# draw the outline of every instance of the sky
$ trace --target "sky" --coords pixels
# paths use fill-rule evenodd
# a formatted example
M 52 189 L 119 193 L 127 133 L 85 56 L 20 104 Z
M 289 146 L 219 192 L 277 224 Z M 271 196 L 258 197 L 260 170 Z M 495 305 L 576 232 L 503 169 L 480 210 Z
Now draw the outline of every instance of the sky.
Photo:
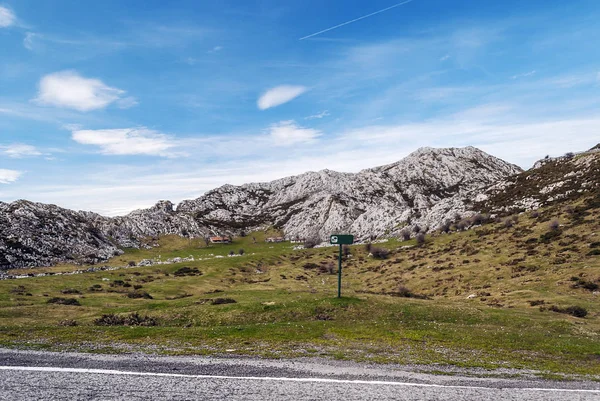
M 350 172 L 398 161 L 420 147 L 475 147 L 527 169 L 545 155 L 555 156 L 591 148 L 600 141 L 600 23 L 600 3 L 596 0 L 515 0 L 493 1 L 467 0 L 327 0 L 81 1 L 0 0 L 0 202 L 24 199 L 117 216 L 167 199 L 177 203 L 222 185 L 264 181 L 322 169 Z

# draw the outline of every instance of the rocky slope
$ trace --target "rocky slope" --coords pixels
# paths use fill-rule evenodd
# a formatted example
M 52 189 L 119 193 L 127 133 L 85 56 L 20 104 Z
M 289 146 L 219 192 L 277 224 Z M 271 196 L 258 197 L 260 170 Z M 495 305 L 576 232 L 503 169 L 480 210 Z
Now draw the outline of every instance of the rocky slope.
M 395 234 L 405 227 L 419 226 L 433 231 L 447 220 L 481 211 L 507 210 L 540 206 L 566 191 L 588 191 L 598 184 L 597 174 L 599 153 L 588 152 L 565 159 L 553 159 L 525 173 L 519 168 L 472 147 L 444 149 L 422 148 L 397 163 L 365 170 L 355 174 L 328 171 L 310 172 L 265 183 L 255 183 L 239 186 L 225 185 L 209 192 L 197 199 L 182 202 L 176 209 L 171 202 L 161 201 L 152 208 L 136 211 L 126 216 L 109 218 L 88 212 L 76 212 L 49 205 L 20 201 L 9 204 L 0 203 L 0 269 L 45 265 L 64 261 L 94 263 L 120 252 L 120 248 L 141 246 L 143 238 L 172 234 L 196 237 L 219 233 L 237 234 L 269 226 L 279 227 L 290 237 L 325 239 L 332 232 L 350 232 L 360 239 Z

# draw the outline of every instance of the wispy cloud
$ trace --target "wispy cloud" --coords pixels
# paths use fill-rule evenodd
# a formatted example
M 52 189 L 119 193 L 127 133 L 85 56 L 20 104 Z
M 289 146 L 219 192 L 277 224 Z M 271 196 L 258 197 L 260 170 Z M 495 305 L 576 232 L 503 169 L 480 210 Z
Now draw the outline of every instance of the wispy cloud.
M 525 72 L 527 73 L 518 74 L 511 76 L 511 79 L 514 80 L 522 78 L 530 77 L 536 74 L 536 70 L 531 70 L 533 71 Z
M 8 184 L 12 183 L 16 181 L 21 177 L 23 173 L 20 171 L 5 169 L 0 169 L 0 184 Z
M 107 155 L 149 155 L 167 157 L 181 156 L 181 153 L 170 152 L 170 150 L 176 146 L 176 142 L 172 137 L 144 127 L 137 128 L 113 129 L 87 130 L 77 130 L 72 132 L 72 139 L 77 142 L 84 145 L 92 145 L 100 148 L 100 153 Z
M 16 144 L 4 145 L 0 145 L 0 152 L 7 156 L 11 158 L 19 158 L 39 156 L 43 154 L 35 147 L 27 144 L 15 143 Z
M 288 146 L 303 143 L 312 143 L 321 135 L 321 131 L 313 129 L 301 127 L 292 120 L 287 121 L 282 121 L 269 127 L 268 132 L 270 139 L 272 139 L 274 145 L 279 146 Z
M 321 112 L 313 115 L 308 116 L 304 118 L 305 120 L 320 119 L 324 118 L 325 117 L 330 116 L 330 114 L 328 110 L 325 110 Z
M 75 71 L 68 70 L 49 74 L 41 79 L 39 85 L 39 93 L 35 101 L 40 104 L 73 109 L 80 111 L 89 111 L 104 108 L 113 102 L 121 100 L 130 105 L 134 105 L 130 98 L 122 99 L 125 91 L 120 89 L 108 86 L 99 79 L 82 77 Z
M 14 13 L 8 8 L 4 6 L 0 6 L 0 28 L 5 28 L 14 25 L 16 22 L 16 17 Z
M 309 35 L 300 38 L 299 40 L 304 40 L 321 34 L 353 23 L 387 11 L 405 4 L 412 2 L 414 0 L 408 0 L 377 11 L 371 13 L 340 24 L 331 27 Z
M 257 102 L 257 105 L 260 110 L 264 110 L 284 104 L 294 99 L 307 91 L 309 89 L 303 86 L 282 85 L 270 89 L 260 96 Z

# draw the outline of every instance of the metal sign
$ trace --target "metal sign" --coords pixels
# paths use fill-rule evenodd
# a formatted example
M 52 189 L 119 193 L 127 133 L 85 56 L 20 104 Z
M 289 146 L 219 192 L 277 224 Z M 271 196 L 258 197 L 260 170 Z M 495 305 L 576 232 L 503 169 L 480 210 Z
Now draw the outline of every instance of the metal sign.
M 339 235 L 335 234 L 330 236 L 330 244 L 335 245 L 349 245 L 353 244 L 353 235 Z
M 341 298 L 341 291 L 342 269 L 342 251 L 343 245 L 349 245 L 353 244 L 353 235 L 342 235 L 334 234 L 330 236 L 330 244 L 335 245 L 339 245 L 338 268 L 338 298 Z

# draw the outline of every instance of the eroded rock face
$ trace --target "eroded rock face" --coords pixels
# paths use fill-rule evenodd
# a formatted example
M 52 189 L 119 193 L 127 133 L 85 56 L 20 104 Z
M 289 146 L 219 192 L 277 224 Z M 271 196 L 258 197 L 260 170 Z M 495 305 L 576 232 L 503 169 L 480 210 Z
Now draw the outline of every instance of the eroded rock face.
M 55 206 L 20 200 L 9 204 L 0 202 L 0 269 L 41 266 L 51 265 L 62 262 L 87 263 L 94 263 L 105 260 L 122 252 L 95 224 L 96 220 L 106 219 L 98 215 L 72 211 Z
M 109 258 L 125 247 L 140 247 L 142 238 L 171 234 L 194 237 L 206 236 L 213 233 L 236 234 L 268 226 L 280 227 L 291 238 L 327 237 L 332 232 L 351 232 L 359 239 L 393 234 L 407 226 L 417 225 L 432 230 L 457 214 L 473 213 L 472 203 L 487 188 L 521 172 L 520 168 L 471 147 L 442 149 L 422 148 L 397 163 L 365 170 L 355 174 L 327 170 L 306 173 L 265 183 L 253 183 L 240 186 L 224 185 L 194 200 L 183 201 L 175 210 L 172 202 L 162 201 L 151 208 L 135 211 L 126 216 L 109 218 L 89 212 L 76 212 L 49 205 L 20 201 L 9 204 L 0 203 L 0 268 L 37 266 L 66 261 L 91 263 Z

